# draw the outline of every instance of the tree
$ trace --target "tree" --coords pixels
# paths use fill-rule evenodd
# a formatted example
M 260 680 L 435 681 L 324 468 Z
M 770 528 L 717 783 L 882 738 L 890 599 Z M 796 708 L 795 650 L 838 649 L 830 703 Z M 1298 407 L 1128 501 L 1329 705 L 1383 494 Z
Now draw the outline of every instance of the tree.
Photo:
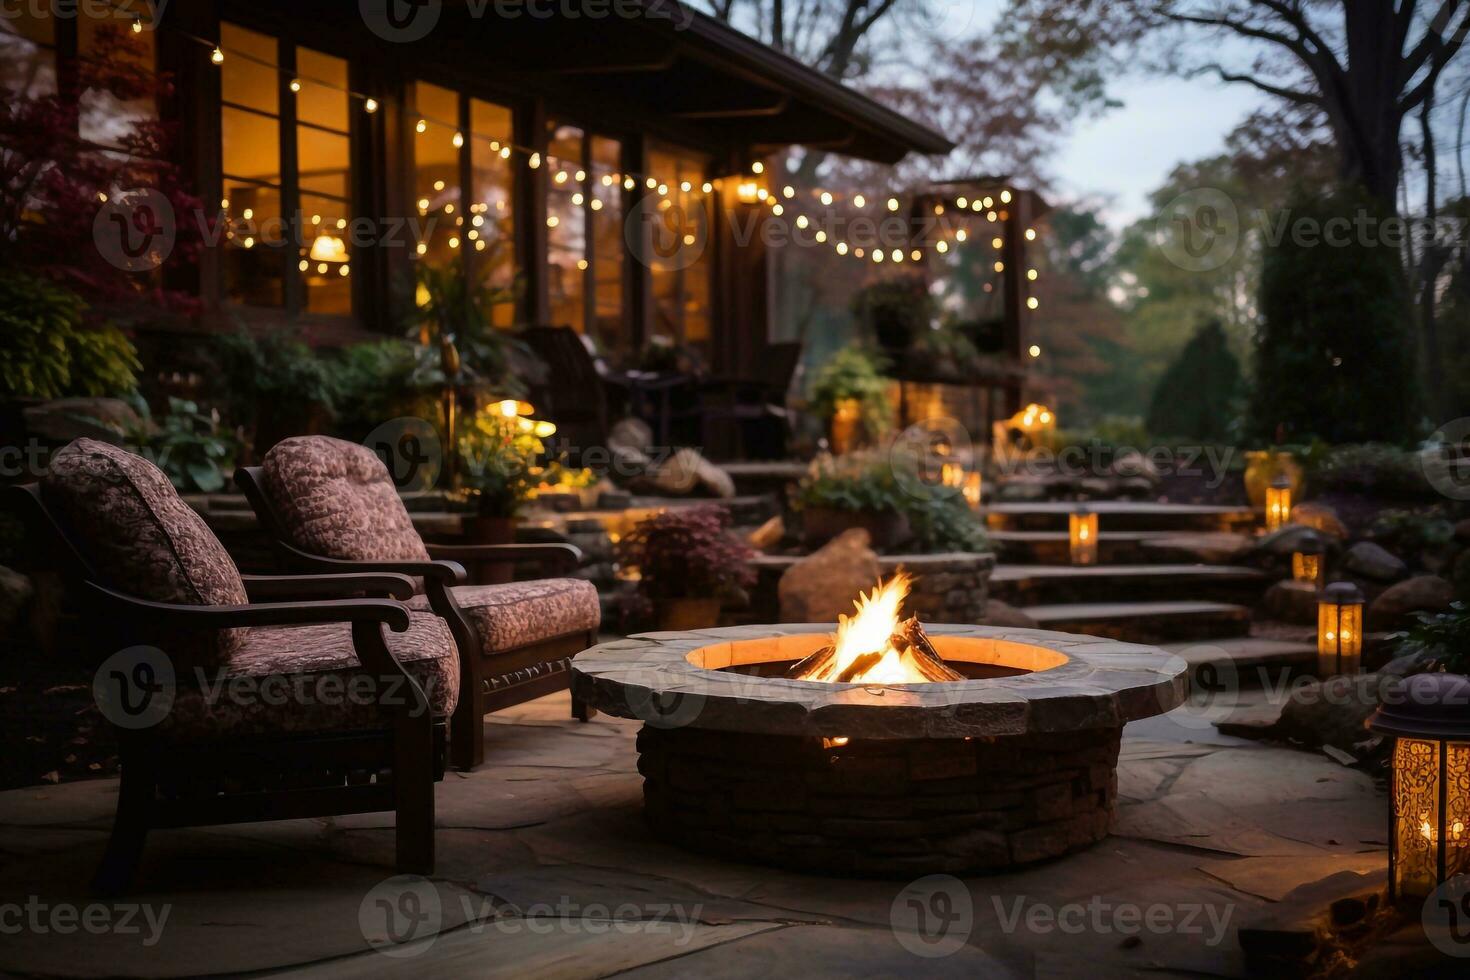
M 1096 89 L 1099 63 L 1112 62 L 1119 51 L 1155 33 L 1170 47 L 1160 66 L 1186 74 L 1212 73 L 1228 82 L 1245 84 L 1319 117 L 1333 136 L 1342 180 L 1361 186 L 1381 209 L 1393 213 L 1403 167 L 1402 131 L 1405 119 L 1432 99 L 1438 79 L 1460 49 L 1470 25 L 1470 4 L 1463 0 L 1439 0 L 1422 10 L 1417 0 L 1142 0 L 1138 2 L 1078 4 L 1071 0 L 1013 0 L 1007 21 L 1011 30 L 1041 49 L 1074 51 L 1072 71 L 1082 84 Z M 1233 49 L 1251 52 L 1243 62 L 1220 60 L 1219 53 Z
M 1330 219 L 1355 216 L 1366 208 L 1372 215 L 1375 202 L 1360 190 L 1302 197 L 1291 205 L 1293 223 L 1279 241 L 1267 245 L 1261 275 L 1261 327 L 1257 336 L 1249 425 L 1253 434 L 1264 441 L 1302 441 L 1315 436 L 1333 442 L 1377 441 L 1402 442 L 1411 437 L 1415 404 L 1404 273 L 1397 248 L 1351 235 L 1336 243 L 1304 234 L 1307 230 L 1326 228 Z
M 1240 364 L 1230 348 L 1223 324 L 1218 320 L 1209 320 L 1200 327 L 1165 371 L 1153 393 L 1146 423 L 1149 432 L 1155 436 L 1183 437 L 1212 442 L 1223 442 L 1231 437 L 1241 386 Z

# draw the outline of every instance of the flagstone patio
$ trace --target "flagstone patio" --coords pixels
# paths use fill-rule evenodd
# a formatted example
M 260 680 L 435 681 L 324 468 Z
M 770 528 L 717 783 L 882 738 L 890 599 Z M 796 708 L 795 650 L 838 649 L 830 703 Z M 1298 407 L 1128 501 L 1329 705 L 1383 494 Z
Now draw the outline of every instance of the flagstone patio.
M 1078 855 L 1005 875 L 919 882 L 829 879 L 695 857 L 652 837 L 640 818 L 641 780 L 635 768 L 635 722 L 599 716 L 587 725 L 572 722 L 564 693 L 490 716 L 485 768 L 472 774 L 449 774 L 438 789 L 438 871 L 431 883 L 407 884 L 411 902 L 380 884 L 391 875 L 393 840 L 384 815 L 157 832 L 151 839 L 134 895 L 90 910 L 86 884 L 109 828 L 118 782 L 97 780 L 0 793 L 0 972 L 48 976 L 173 976 L 271 971 L 310 977 L 441 976 L 634 977 L 794 975 L 827 976 L 1245 975 L 1237 935 L 1239 924 L 1299 886 L 1345 870 L 1382 874 L 1387 804 L 1368 776 L 1319 755 L 1225 737 L 1190 706 L 1126 729 L 1119 771 L 1119 809 L 1112 837 Z M 415 942 L 376 951 L 389 907 L 413 916 Z M 56 912 L 71 906 L 99 927 L 81 928 Z M 130 902 L 144 907 L 121 928 Z

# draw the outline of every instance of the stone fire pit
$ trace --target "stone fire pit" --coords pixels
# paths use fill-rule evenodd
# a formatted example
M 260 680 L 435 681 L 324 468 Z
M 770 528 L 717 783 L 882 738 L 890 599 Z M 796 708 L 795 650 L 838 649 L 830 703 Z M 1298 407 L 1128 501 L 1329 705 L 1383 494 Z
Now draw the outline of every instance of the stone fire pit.
M 593 647 L 572 662 L 572 692 L 604 712 L 646 722 L 638 738 L 646 815 L 658 834 L 692 849 L 791 868 L 852 874 L 889 875 L 1000 870 L 1057 856 L 1090 845 L 1108 834 L 1115 793 L 1120 732 L 1125 722 L 1169 711 L 1186 695 L 1186 662 L 1155 648 L 1051 631 L 937 625 L 926 627 L 942 658 L 968 679 L 958 682 L 897 685 L 836 684 L 784 679 L 776 674 L 826 644 L 831 625 L 759 626 L 642 635 Z

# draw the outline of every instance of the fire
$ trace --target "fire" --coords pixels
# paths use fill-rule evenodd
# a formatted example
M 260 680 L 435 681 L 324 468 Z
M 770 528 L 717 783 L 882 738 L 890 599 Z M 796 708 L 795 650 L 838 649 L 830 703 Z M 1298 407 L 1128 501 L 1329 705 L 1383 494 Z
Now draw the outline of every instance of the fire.
M 916 619 L 901 620 L 900 611 L 913 582 L 906 573 L 900 572 L 886 583 L 880 583 L 871 593 L 861 594 L 855 602 L 855 615 L 841 617 L 832 643 L 793 666 L 786 676 L 796 679 L 835 682 L 881 684 L 903 684 L 961 680 L 963 676 L 945 666 Z

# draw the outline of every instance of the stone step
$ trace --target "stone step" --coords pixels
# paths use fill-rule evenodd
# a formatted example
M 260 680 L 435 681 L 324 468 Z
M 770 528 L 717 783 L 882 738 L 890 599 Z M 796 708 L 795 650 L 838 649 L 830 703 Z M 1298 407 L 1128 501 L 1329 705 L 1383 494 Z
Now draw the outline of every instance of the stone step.
M 1162 643 L 1162 649 L 1179 656 L 1189 663 L 1193 683 L 1215 689 L 1222 684 L 1242 689 L 1262 687 L 1285 674 L 1310 673 L 1315 669 L 1317 661 L 1316 644 L 1311 641 L 1252 636 L 1234 636 Z
M 1269 581 L 1259 570 L 1243 566 L 1192 564 L 1142 564 L 1077 566 L 1063 565 L 1001 565 L 994 569 L 990 580 L 991 594 L 1013 605 L 1022 606 L 1065 603 L 1128 602 L 1145 595 L 1150 599 L 1188 599 L 1250 603 L 1259 601 Z
M 1241 605 L 1215 602 L 1178 600 L 1172 601 L 1110 603 L 1066 603 L 1022 607 L 1021 611 L 1036 621 L 1041 628 L 1117 639 L 1122 641 L 1151 644 L 1246 636 L 1250 629 L 1251 609 Z
M 1224 531 L 1251 528 L 1259 523 L 1260 515 L 1248 507 L 1110 500 L 1089 502 L 1087 507 L 1099 516 L 1100 532 L 1155 530 Z M 1077 503 L 1064 501 L 1031 503 L 995 503 L 982 509 L 992 530 L 1066 530 L 1068 517 L 1077 507 Z

